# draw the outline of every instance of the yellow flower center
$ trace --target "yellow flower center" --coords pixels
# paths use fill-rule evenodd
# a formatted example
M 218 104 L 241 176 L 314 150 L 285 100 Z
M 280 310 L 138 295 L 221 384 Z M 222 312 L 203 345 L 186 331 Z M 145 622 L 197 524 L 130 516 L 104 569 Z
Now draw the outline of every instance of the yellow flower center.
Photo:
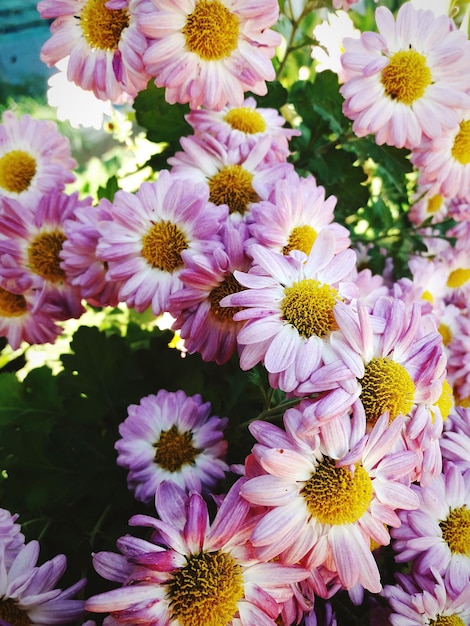
M 242 287 L 231 273 L 216 287 L 210 291 L 209 297 L 211 314 L 222 322 L 228 322 L 233 321 L 233 315 L 242 309 L 242 307 L 221 307 L 219 303 L 225 296 L 242 291 Z
M 413 380 L 405 368 L 394 361 L 381 357 L 372 359 L 365 367 L 364 377 L 360 380 L 362 389 L 360 397 L 368 423 L 373 425 L 383 413 L 389 412 L 390 421 L 402 414 L 407 415 L 412 408 L 414 399 L 415 387 Z
M 443 203 L 443 198 L 441 195 L 437 194 L 428 199 L 427 206 L 427 213 L 432 214 L 436 213 L 441 207 Z
M 223 168 L 209 180 L 210 195 L 209 200 L 218 206 L 224 204 L 228 205 L 230 213 L 239 213 L 243 215 L 248 209 L 250 204 L 259 200 L 259 197 L 252 185 L 253 175 L 241 166 L 236 164 L 234 165 L 229 165 Z
M 395 101 L 395 99 L 409 106 L 416 100 L 423 96 L 427 88 L 432 82 L 431 72 L 426 63 L 426 58 L 415 50 L 409 49 L 410 50 L 399 51 L 393 54 L 388 65 L 382 70 L 381 81 L 384 87 L 386 94 Z
M 431 619 L 428 624 L 431 626 L 465 626 L 465 622 L 456 614 L 444 616 L 438 615 L 435 619 Z
M 470 397 L 467 397 L 461 398 L 457 396 L 455 399 L 456 405 L 465 408 L 470 408 Z
M 313 336 L 324 337 L 337 327 L 333 311 L 337 298 L 337 291 L 329 285 L 321 283 L 314 279 L 304 279 L 284 289 L 285 296 L 282 301 L 281 307 L 283 318 L 297 329 L 300 335 L 307 339 Z
M 425 290 L 422 294 L 421 298 L 431 303 L 432 305 L 434 302 L 434 298 L 432 294 L 427 290 Z
M 49 232 L 42 232 L 33 240 L 28 249 L 28 258 L 29 266 L 32 271 L 48 281 L 56 283 L 64 280 L 66 276 L 64 270 L 60 267 L 61 259 L 59 255 L 66 237 L 63 232 L 56 230 Z
M 439 523 L 442 532 L 442 536 L 453 554 L 460 554 L 470 556 L 470 510 L 465 506 L 451 510 L 445 521 Z
M 36 160 L 29 154 L 21 150 L 14 150 L 5 154 L 0 160 L 0 187 L 11 193 L 22 193 L 28 189 L 32 180 L 36 173 Z
M 451 386 L 447 380 L 443 380 L 442 389 L 441 394 L 436 404 L 440 410 L 443 421 L 448 417 L 451 411 L 453 404 L 454 398 L 453 394 L 453 390 Z
M 169 430 L 161 432 L 159 440 L 152 445 L 156 448 L 154 462 L 166 470 L 173 472 L 177 472 L 185 465 L 194 464 L 196 456 L 201 452 L 192 445 L 192 432 L 180 432 L 174 424 Z
M 291 250 L 298 250 L 303 252 L 308 255 L 309 255 L 318 233 L 309 225 L 302 225 L 294 228 L 291 232 L 287 244 L 283 247 L 282 252 L 284 255 L 288 255 Z
M 453 158 L 463 165 L 470 163 L 470 120 L 465 120 L 460 125 L 460 130 L 454 140 L 454 143 L 451 151 Z
M 143 236 L 142 241 L 142 255 L 151 266 L 160 270 L 170 273 L 184 265 L 180 253 L 189 247 L 185 234 L 173 223 L 169 221 L 161 221 L 153 224 L 148 233 Z
M 122 31 L 129 26 L 129 14 L 127 9 L 108 9 L 105 5 L 108 0 L 88 0 L 82 10 L 80 17 L 80 25 L 85 39 L 90 47 L 93 48 L 108 51 L 113 51 L 117 49 L 121 38 Z
M 266 129 L 266 122 L 259 112 L 248 107 L 238 107 L 230 110 L 224 117 L 224 121 L 228 123 L 233 129 L 238 130 L 247 134 L 263 133 Z
M 335 460 L 328 457 L 324 457 L 302 489 L 301 494 L 306 501 L 309 512 L 319 523 L 335 525 L 354 523 L 367 511 L 373 496 L 372 482 L 366 470 L 360 465 L 355 465 L 353 471 L 346 467 L 336 467 Z
M 18 608 L 16 601 L 10 598 L 3 599 L 0 599 L 0 618 L 12 626 L 28 626 L 32 623 L 26 612 Z
M 187 48 L 205 61 L 221 60 L 229 56 L 237 48 L 239 36 L 239 18 L 218 0 L 197 0 L 194 11 L 187 18 L 186 23 L 182 30 L 183 35 L 185 36 Z
M 230 555 L 219 550 L 215 552 L 203 552 L 187 557 L 187 564 L 173 573 L 171 581 L 167 585 L 173 619 L 183 626 L 226 626 L 238 612 L 238 603 L 243 596 L 244 592 L 242 569 Z
M 470 269 L 464 268 L 458 268 L 450 273 L 447 282 L 447 286 L 454 289 L 463 286 L 470 278 Z
M 444 346 L 448 346 L 452 340 L 452 334 L 451 330 L 449 326 L 443 323 L 441 323 L 438 328 L 438 332 L 441 334 L 443 341 Z
M 27 308 L 26 301 L 23 295 L 10 292 L 0 287 L 0 316 L 5 317 L 20 317 L 26 312 Z

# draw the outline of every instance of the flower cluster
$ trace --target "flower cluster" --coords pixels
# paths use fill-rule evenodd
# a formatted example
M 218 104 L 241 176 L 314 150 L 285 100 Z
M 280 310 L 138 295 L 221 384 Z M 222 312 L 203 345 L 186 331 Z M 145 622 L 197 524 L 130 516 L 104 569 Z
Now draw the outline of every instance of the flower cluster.
M 353 121 L 345 135 L 328 107 L 298 97 L 280 110 L 261 101 L 276 76 L 273 61 L 284 27 L 274 0 L 39 0 L 38 13 L 51 21 L 52 37 L 43 45 L 41 57 L 50 67 L 67 59 L 69 80 L 104 101 L 137 106 L 140 92 L 163 88 L 167 106 L 180 105 L 187 131 L 159 168 L 133 190 L 120 189 L 94 198 L 66 188 L 75 178 L 70 146 L 55 125 L 5 111 L 0 129 L 0 333 L 13 348 L 56 341 L 66 320 L 80 317 L 86 309 L 122 307 L 155 320 L 168 313 L 185 349 L 180 361 L 199 356 L 190 385 L 158 389 L 127 405 L 127 416 L 117 415 L 111 402 L 99 428 L 109 436 L 109 424 L 119 418 L 115 440 L 116 464 L 127 471 L 127 485 L 145 512 L 132 515 L 128 524 L 148 530 L 117 537 L 118 553 L 97 549 L 92 566 L 114 588 L 87 593 L 87 601 L 69 599 L 86 585 L 84 580 L 64 591 L 53 589 L 66 567 L 62 555 L 37 567 L 39 543 L 26 543 L 15 516 L 0 509 L 0 622 L 14 625 L 68 623 L 89 614 L 105 614 L 103 625 L 138 624 L 177 626 L 325 626 L 336 624 L 334 601 L 342 595 L 391 624 L 470 624 L 470 258 L 470 41 L 452 19 L 404 2 L 395 15 L 382 5 L 374 11 L 378 31 L 354 32 L 342 40 L 343 52 L 308 49 L 318 69 L 336 71 L 344 116 Z M 331 192 L 338 180 L 321 169 L 332 143 L 338 155 L 350 136 L 370 142 L 340 152 L 349 169 L 356 168 L 355 157 L 374 148 L 362 161 L 363 171 L 377 188 L 377 154 L 390 155 L 389 168 L 405 151 L 410 191 L 407 218 L 420 247 L 409 251 L 406 277 L 391 254 L 380 273 L 373 270 L 373 255 L 383 251 L 370 235 L 378 218 L 366 201 L 356 215 L 346 213 L 340 197 Z M 232 367 L 256 381 L 264 396 L 264 409 L 241 420 L 248 430 L 215 415 L 202 394 L 185 392 L 197 382 L 198 366 Z M 309 17 L 317 20 L 317 41 L 340 18 L 329 10 L 323 24 L 309 2 L 289 3 L 291 28 Z M 396 565 L 396 585 L 383 574 L 387 554 Z M 318 131 L 328 136 L 309 169 Z M 240 459 L 235 453 L 242 439 L 250 451 Z M 333 2 L 334 8 L 349 9 L 354 1 Z M 306 124 L 312 108 L 318 128 Z M 145 388 L 136 373 L 135 391 Z

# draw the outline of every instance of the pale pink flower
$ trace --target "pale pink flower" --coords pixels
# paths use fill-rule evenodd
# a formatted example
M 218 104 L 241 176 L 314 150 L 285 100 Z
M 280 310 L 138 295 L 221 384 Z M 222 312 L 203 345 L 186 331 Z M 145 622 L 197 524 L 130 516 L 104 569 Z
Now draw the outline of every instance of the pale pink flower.
M 32 207 L 42 195 L 55 190 L 62 190 L 66 184 L 75 181 L 75 176 L 72 171 L 77 162 L 71 156 L 69 140 L 60 134 L 54 122 L 47 120 L 36 120 L 27 115 L 17 118 L 12 111 L 4 111 L 0 128 L 0 196 L 8 197 L 25 202 L 29 202 Z
M 138 539 L 128 535 L 118 541 L 119 554 L 101 552 L 94 555 L 94 565 L 99 574 L 122 586 L 87 599 L 86 608 L 95 613 L 112 613 L 104 621 L 104 626 L 134 625 L 138 622 L 174 626 L 191 623 L 204 624 L 224 624 L 228 626 L 275 626 L 282 603 L 292 596 L 291 585 L 307 576 L 308 572 L 297 566 L 287 566 L 280 563 L 263 563 L 256 559 L 253 548 L 248 541 L 250 524 L 248 503 L 239 496 L 241 478 L 224 498 L 211 525 L 206 503 L 198 493 L 188 495 L 171 481 L 165 481 L 157 488 L 156 505 L 160 520 L 143 514 L 130 519 L 130 525 L 149 527 L 153 532 L 149 540 Z
M 106 280 L 120 282 L 119 299 L 140 313 L 151 306 L 155 316 L 167 311 L 169 295 L 183 286 L 179 276 L 184 266 L 181 254 L 183 250 L 209 251 L 220 245 L 217 234 L 221 222 L 227 211 L 209 203 L 208 187 L 178 178 L 163 169 L 155 183 L 144 182 L 135 194 L 121 190 L 116 193 L 111 211 L 112 220 L 101 221 L 101 236 L 97 246 L 97 257 L 108 264 Z
M 166 88 L 166 98 L 169 103 L 188 103 L 192 109 L 202 106 L 220 111 L 226 104 L 242 106 L 245 90 L 264 96 L 267 90 L 265 81 L 272 81 L 276 75 L 270 59 L 281 40 L 280 35 L 269 28 L 278 20 L 279 10 L 277 0 L 258 0 L 248 3 L 243 0 L 144 0 L 139 8 L 139 28 L 149 39 L 149 47 L 144 56 L 146 71 L 155 78 L 157 86 Z
M 444 430 L 440 442 L 441 449 L 444 463 L 450 462 L 457 466 L 464 472 L 468 467 L 470 456 L 470 408 L 466 408 L 457 406 L 453 409 L 444 423 Z
M 467 61 L 470 54 L 470 43 L 465 33 L 456 29 L 452 21 L 445 15 L 436 17 L 432 11 L 416 10 L 410 2 L 405 2 L 400 8 L 395 19 L 390 10 L 383 6 L 378 7 L 375 14 L 378 32 L 363 32 L 359 40 L 347 38 L 343 41 L 345 52 L 342 57 L 342 63 L 348 75 L 345 83 L 340 90 L 345 99 L 344 114 L 353 120 L 353 130 L 359 136 L 374 134 L 376 143 L 411 148 L 418 147 L 424 137 L 440 137 L 459 123 L 459 109 L 470 106 L 470 69 Z
M 300 441 L 300 436 L 292 437 L 292 429 L 302 432 L 303 415 L 298 409 L 290 409 L 283 415 L 286 432 L 258 421 L 251 424 L 250 430 L 258 442 L 251 451 L 261 469 L 260 475 L 249 478 L 241 487 L 241 495 L 254 505 L 267 508 L 254 527 L 251 540 L 262 558 L 268 560 L 278 556 L 281 562 L 292 563 L 300 562 L 309 569 L 323 565 L 332 572 L 336 572 L 343 587 L 348 590 L 358 582 L 370 591 L 377 592 L 381 589 L 379 569 L 370 548 L 371 539 L 383 546 L 388 544 L 390 539 L 386 525 L 400 525 L 395 509 L 412 509 L 418 506 L 418 498 L 400 479 L 405 478 L 416 461 L 413 452 L 393 452 L 393 447 L 400 434 L 401 418 L 389 426 L 386 415 L 379 419 L 369 435 L 357 421 L 344 414 L 335 421 L 334 436 L 328 428 L 323 434 L 323 427 L 313 436 Z
M 41 0 L 37 7 L 41 17 L 54 20 L 51 26 L 52 37 L 41 48 L 41 60 L 51 68 L 69 55 L 67 78 L 85 90 L 92 91 L 98 99 L 119 103 L 136 96 L 139 91 L 144 90 L 150 77 L 145 71 L 142 57 L 147 47 L 146 37 L 137 29 L 137 11 L 140 0 L 128 0 L 122 3 L 120 8 L 111 8 L 106 0 Z
M 246 289 L 222 299 L 221 306 L 242 307 L 234 316 L 235 321 L 247 320 L 237 336 L 240 347 L 240 367 L 246 371 L 261 361 L 274 379 L 269 383 L 285 391 L 292 392 L 325 364 L 324 354 L 332 335 L 338 332 L 334 316 L 334 307 L 340 299 L 349 299 L 355 295 L 355 286 L 346 281 L 355 264 L 355 254 L 350 248 L 335 255 L 336 241 L 334 235 L 327 229 L 322 229 L 317 237 L 308 257 L 304 252 L 293 251 L 287 257 L 256 244 L 249 248 L 254 260 L 253 268 L 247 273 L 235 271 L 235 278 Z M 329 373 L 326 382 L 337 385 Z

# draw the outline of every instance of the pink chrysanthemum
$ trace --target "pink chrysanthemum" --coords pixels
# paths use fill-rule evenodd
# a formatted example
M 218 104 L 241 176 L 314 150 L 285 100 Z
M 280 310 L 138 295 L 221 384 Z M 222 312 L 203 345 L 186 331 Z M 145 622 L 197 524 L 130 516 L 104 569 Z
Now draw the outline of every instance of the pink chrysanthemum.
M 338 304 L 335 313 L 338 323 L 343 331 L 331 337 L 331 347 L 350 369 L 354 375 L 359 394 L 354 394 L 353 412 L 370 425 L 374 424 L 381 415 L 387 414 L 392 421 L 399 415 L 405 416 L 403 436 L 406 446 L 418 454 L 418 465 L 413 479 L 425 480 L 441 471 L 441 458 L 438 439 L 442 431 L 442 417 L 438 406 L 445 374 L 446 359 L 440 334 L 434 329 L 428 331 L 423 324 L 419 304 L 414 304 L 410 311 L 400 299 L 384 297 L 378 299 L 370 313 L 362 300 L 358 300 L 355 307 Z M 301 389 L 309 393 L 309 386 L 307 382 Z
M 102 222 L 101 235 L 97 248 L 97 257 L 108 264 L 107 280 L 120 282 L 119 299 L 140 313 L 151 306 L 155 316 L 167 310 L 169 295 L 183 286 L 179 276 L 184 266 L 181 255 L 183 250 L 209 252 L 220 245 L 217 234 L 221 221 L 226 215 L 226 209 L 213 206 L 209 201 L 209 193 L 206 185 L 197 185 L 191 181 L 178 179 L 164 169 L 155 183 L 143 183 L 136 194 L 121 190 L 116 193 L 111 211 L 112 219 Z
M 207 134 L 212 135 L 224 145 L 239 145 L 243 153 L 247 153 L 262 139 L 268 136 L 271 141 L 271 148 L 267 155 L 268 160 L 282 162 L 286 160 L 290 153 L 288 141 L 292 136 L 300 135 L 300 131 L 284 127 L 286 120 L 280 115 L 276 109 L 260 107 L 256 106 L 255 98 L 249 97 L 244 100 L 241 106 L 226 106 L 220 112 L 201 108 L 190 112 L 186 117 L 189 124 L 193 127 L 195 134 L 203 136 Z
M 244 323 L 233 321 L 233 314 L 239 310 L 220 306 L 221 299 L 242 288 L 234 277 L 234 270 L 248 271 L 251 263 L 244 250 L 244 245 L 247 238 L 247 228 L 244 222 L 235 223 L 228 221 L 222 227 L 220 234 L 223 248 L 215 250 L 212 254 L 190 254 L 182 253 L 185 267 L 181 273 L 181 277 L 184 287 L 170 296 L 169 310 L 176 318 L 173 327 L 185 342 L 185 347 L 190 353 L 199 352 L 204 361 L 214 361 L 219 364 L 227 362 L 237 348 L 237 334 Z
M 437 192 L 434 186 L 429 185 L 418 186 L 413 203 L 410 207 L 408 215 L 411 222 L 417 226 L 421 226 L 425 223 L 437 224 L 443 221 L 447 217 L 449 209 L 449 204 L 444 197 Z
M 33 119 L 29 115 L 25 115 L 18 119 L 11 111 L 4 111 L 0 128 L 0 196 L 12 198 L 25 202 L 33 203 L 44 194 L 48 194 L 55 189 L 62 190 L 66 184 L 74 181 L 75 177 L 72 171 L 77 162 L 72 158 L 69 141 L 59 133 L 55 124 L 51 121 Z
M 379 33 L 364 32 L 358 40 L 348 38 L 344 39 L 345 52 L 342 57 L 342 63 L 348 73 L 347 80 L 340 90 L 345 99 L 344 114 L 354 120 L 353 130 L 359 137 L 374 133 L 376 143 L 411 148 L 419 146 L 423 137 L 439 137 L 459 124 L 459 109 L 469 107 L 470 70 L 467 61 L 470 54 L 470 43 L 464 31 L 456 29 L 452 21 L 445 15 L 435 16 L 432 11 L 416 10 L 410 2 L 406 2 L 400 7 L 395 20 L 389 9 L 383 6 L 377 8 L 375 15 Z
M 150 527 L 154 532 L 149 542 L 127 536 L 117 542 L 122 554 L 98 553 L 94 558 L 94 566 L 101 575 L 115 582 L 120 582 L 123 587 L 89 598 L 86 604 L 88 610 L 94 612 L 111 612 L 112 616 L 104 620 L 104 626 L 134 625 L 139 622 L 172 626 L 215 626 L 221 624 L 228 626 L 275 626 L 282 603 L 292 595 L 291 584 L 304 578 L 308 574 L 302 568 L 276 563 L 260 563 L 255 557 L 252 546 L 247 541 L 248 532 L 247 517 L 250 505 L 239 496 L 239 482 L 227 493 L 211 525 L 205 501 L 197 493 L 187 496 L 172 482 L 163 482 L 157 490 L 156 505 L 160 519 L 139 515 L 132 518 L 129 524 Z
M 276 75 L 270 59 L 281 40 L 280 36 L 269 28 L 278 20 L 279 10 L 278 3 L 274 0 L 250 2 L 243 0 L 144 0 L 139 10 L 139 27 L 150 39 L 148 51 L 144 55 L 146 69 L 159 87 L 166 87 L 166 98 L 169 103 L 189 103 L 191 108 L 195 109 L 200 106 L 220 110 L 227 104 L 242 106 L 245 91 L 250 91 L 259 95 L 265 95 L 267 90 L 265 81 L 272 81 Z
M 0 622 L 10 624 L 52 625 L 65 624 L 70 624 L 84 615 L 84 601 L 72 599 L 85 585 L 87 580 L 83 579 L 65 590 L 54 588 L 66 569 L 66 556 L 58 555 L 52 559 L 38 566 L 39 546 L 38 541 L 31 541 L 20 549 L 10 564 L 5 558 L 5 547 L 0 541 Z
M 419 184 L 424 185 L 433 185 L 433 193 L 452 199 L 456 197 L 470 202 L 470 116 L 468 112 L 465 117 L 452 129 L 440 136 L 432 139 L 425 139 L 411 151 L 410 161 L 419 169 Z
M 57 307 L 47 302 L 40 302 L 40 296 L 32 290 L 21 293 L 14 293 L 1 286 L 2 282 L 0 279 L 0 336 L 5 337 L 12 349 L 17 350 L 23 341 L 32 344 L 54 343 L 57 336 L 61 334 L 62 328 L 53 320 L 57 318 Z
M 335 253 L 348 248 L 350 244 L 349 231 L 343 226 L 333 221 L 336 202 L 336 196 L 325 197 L 325 190 L 322 186 L 318 186 L 313 176 L 303 178 L 293 171 L 286 174 L 284 178 L 275 182 L 275 187 L 269 198 L 253 205 L 250 214 L 248 221 L 251 238 L 246 245 L 256 243 L 267 248 L 286 255 L 292 250 L 299 250 L 309 255 L 315 240 L 319 232 L 324 229 L 330 230 L 334 234 L 335 240 Z
M 22 293 L 29 289 L 34 289 L 41 293 L 41 298 L 37 305 L 38 310 L 45 301 L 56 304 L 58 310 L 55 319 L 78 318 L 84 312 L 79 289 L 68 283 L 60 255 L 66 237 L 64 223 L 67 219 L 72 219 L 78 207 L 90 207 L 91 199 L 79 200 L 77 192 L 70 195 L 60 192 L 55 192 L 41 198 L 33 211 L 26 210 L 25 206 L 14 200 L 4 200 L 2 220 L 0 222 L 0 276 L 6 288 L 16 293 Z
M 222 299 L 221 306 L 242 307 L 234 316 L 235 321 L 248 320 L 237 336 L 241 347 L 240 366 L 246 371 L 261 361 L 274 378 L 270 384 L 288 392 L 293 391 L 324 364 L 324 352 L 332 334 L 336 332 L 334 309 L 339 299 L 348 299 L 355 295 L 355 288 L 353 284 L 345 282 L 355 266 L 355 253 L 349 249 L 335 255 L 336 241 L 332 233 L 325 228 L 319 233 L 308 257 L 302 252 L 293 252 L 287 257 L 255 244 L 249 248 L 255 263 L 249 273 L 235 272 L 235 278 L 246 289 Z
M 109 8 L 112 3 L 105 0 L 41 0 L 38 4 L 38 10 L 43 18 L 54 20 L 51 26 L 52 37 L 41 48 L 41 60 L 51 67 L 70 55 L 67 73 L 69 79 L 83 89 L 92 91 L 98 99 L 119 103 L 129 97 L 135 97 L 137 93 L 145 88 L 150 77 L 145 71 L 142 58 L 147 46 L 146 37 L 137 29 L 137 11 L 140 0 L 126 0 L 120 8 Z
M 400 563 L 412 561 L 412 570 L 424 575 L 433 567 L 443 577 L 448 591 L 455 595 L 470 586 L 470 469 L 462 471 L 456 466 L 450 463 L 445 465 L 444 472 L 425 487 L 415 485 L 411 487 L 419 497 L 419 510 L 398 513 L 402 523 L 400 527 L 391 531 L 396 561 Z
M 459 595 L 452 594 L 441 577 L 435 570 L 431 570 L 433 575 L 432 579 L 417 575 L 415 580 L 409 576 L 402 575 L 398 576 L 400 584 L 395 586 L 390 585 L 384 586 L 383 595 L 387 599 L 392 611 L 388 616 L 391 626 L 418 626 L 431 624 L 435 626 L 464 626 L 470 623 L 470 588 L 469 584 Z
M 174 392 L 159 390 L 158 394 L 143 397 L 138 405 L 129 405 L 128 410 L 128 418 L 118 427 L 121 437 L 114 446 L 118 452 L 117 464 L 128 469 L 128 484 L 140 501 L 148 502 L 154 498 L 158 485 L 164 480 L 171 480 L 186 490 L 206 494 L 223 478 L 228 467 L 224 460 L 228 444 L 223 437 L 223 431 L 227 424 L 227 419 L 210 416 L 211 406 L 209 402 L 203 403 L 200 395 L 188 396 L 181 390 Z
M 401 418 L 389 426 L 386 415 L 379 419 L 369 435 L 365 435 L 365 429 L 346 414 L 336 420 L 334 436 L 324 436 L 321 427 L 318 434 L 302 443 L 289 434 L 289 420 L 296 429 L 302 428 L 303 416 L 297 409 L 289 409 L 284 416 L 286 432 L 261 422 L 252 423 L 250 430 L 257 440 L 252 453 L 263 470 L 259 476 L 250 477 L 241 488 L 241 494 L 252 504 L 268 508 L 256 525 L 250 539 L 263 559 L 271 559 L 279 555 L 282 562 L 293 563 L 300 561 L 309 568 L 323 566 L 337 574 L 344 588 L 349 589 L 357 583 L 375 593 L 381 590 L 379 571 L 370 547 L 371 538 L 380 545 L 388 545 L 390 538 L 385 525 L 400 525 L 395 509 L 412 509 L 417 507 L 419 498 L 401 481 L 416 462 L 414 452 L 392 452 L 401 430 Z
M 99 223 L 112 220 L 112 209 L 110 201 L 103 198 L 97 207 L 85 206 L 77 208 L 72 219 L 66 220 L 64 226 L 66 237 L 59 255 L 63 262 L 61 265 L 65 272 L 70 283 L 80 289 L 81 296 L 93 306 L 116 306 L 119 302 L 118 294 L 120 286 L 119 282 L 106 280 L 107 267 L 104 262 L 97 258 L 96 249 L 100 236 Z M 100 226 L 105 229 L 105 223 Z
M 470 408 L 459 407 L 455 407 L 448 417 L 444 424 L 444 431 L 440 441 L 440 445 L 444 463 L 451 462 L 463 471 L 467 469 L 469 465 L 470 453 Z
M 294 169 L 289 163 L 271 163 L 268 158 L 271 147 L 270 138 L 264 138 L 245 154 L 237 144 L 232 141 L 226 146 L 210 135 L 182 137 L 180 141 L 183 149 L 167 160 L 172 167 L 170 172 L 176 176 L 196 182 L 204 182 L 209 189 L 209 200 L 218 206 L 227 205 L 232 219 L 247 219 L 252 205 L 258 201 L 267 199 L 274 186 L 275 182 Z

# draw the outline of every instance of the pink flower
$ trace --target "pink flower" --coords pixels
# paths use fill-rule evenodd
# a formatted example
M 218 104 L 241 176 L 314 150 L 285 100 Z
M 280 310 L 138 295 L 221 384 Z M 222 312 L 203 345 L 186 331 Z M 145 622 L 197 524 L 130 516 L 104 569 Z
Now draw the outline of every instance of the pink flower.
M 51 67 L 70 55 L 67 73 L 69 79 L 83 89 L 92 91 L 98 99 L 121 103 L 129 97 L 134 98 L 139 91 L 145 88 L 150 77 L 145 71 L 142 58 L 147 46 L 147 39 L 137 28 L 137 11 L 140 0 L 127 0 L 117 8 L 111 7 L 107 0 L 41 0 L 38 4 L 38 10 L 43 18 L 54 20 L 51 26 L 52 37 L 41 48 L 41 60 Z
M 143 397 L 138 405 L 129 405 L 128 410 L 128 417 L 119 427 L 120 438 L 114 446 L 118 452 L 117 464 L 128 469 L 128 484 L 139 500 L 146 502 L 154 499 L 158 485 L 165 480 L 171 480 L 186 490 L 207 494 L 225 474 L 228 468 L 224 460 L 228 443 L 223 438 L 223 431 L 227 424 L 227 419 L 210 416 L 211 407 L 209 402 L 203 403 L 200 395 L 188 396 L 181 390 L 172 393 L 162 389 L 157 394 Z
M 250 91 L 259 95 L 265 95 L 267 91 L 265 81 L 273 81 L 275 74 L 271 61 L 275 48 L 280 42 L 280 36 L 269 28 L 277 21 L 279 13 L 278 3 L 273 0 L 258 0 L 248 3 L 243 0 L 144 0 L 139 10 L 139 28 L 150 40 L 148 51 L 144 55 L 145 66 L 148 73 L 155 78 L 157 86 L 166 88 L 166 98 L 169 103 L 188 103 L 193 110 L 202 105 L 210 109 L 221 110 L 226 104 L 242 106 L 245 91 Z
M 379 33 L 364 32 L 359 39 L 345 38 L 343 42 L 345 52 L 342 57 L 342 63 L 348 75 L 346 81 L 340 90 L 345 99 L 343 108 L 345 115 L 353 120 L 353 130 L 360 137 L 374 133 L 376 143 L 410 148 L 417 147 L 425 137 L 440 137 L 459 123 L 459 109 L 470 106 L 470 96 L 466 93 L 470 87 L 470 72 L 467 60 L 470 53 L 470 43 L 465 33 L 456 29 L 452 21 L 445 15 L 435 16 L 432 11 L 416 10 L 410 2 L 406 2 L 400 7 L 395 20 L 390 10 L 383 6 L 377 7 L 375 15 Z
M 104 625 L 135 624 L 139 622 L 168 624 L 224 624 L 231 626 L 275 625 L 282 603 L 292 595 L 291 584 L 306 577 L 308 573 L 301 568 L 274 563 L 263 563 L 256 559 L 251 544 L 247 542 L 250 522 L 248 517 L 249 505 L 239 495 L 240 482 L 236 483 L 223 500 L 211 525 L 206 503 L 198 493 L 188 496 L 172 482 L 163 482 L 158 489 L 155 502 L 160 519 L 144 515 L 133 516 L 130 525 L 148 527 L 154 531 L 148 542 L 128 535 L 117 541 L 122 554 L 99 553 L 94 556 L 94 566 L 100 574 L 110 580 L 122 583 L 121 587 L 89 598 L 85 605 L 88 610 L 94 612 L 111 612 L 113 616 L 104 620 Z

